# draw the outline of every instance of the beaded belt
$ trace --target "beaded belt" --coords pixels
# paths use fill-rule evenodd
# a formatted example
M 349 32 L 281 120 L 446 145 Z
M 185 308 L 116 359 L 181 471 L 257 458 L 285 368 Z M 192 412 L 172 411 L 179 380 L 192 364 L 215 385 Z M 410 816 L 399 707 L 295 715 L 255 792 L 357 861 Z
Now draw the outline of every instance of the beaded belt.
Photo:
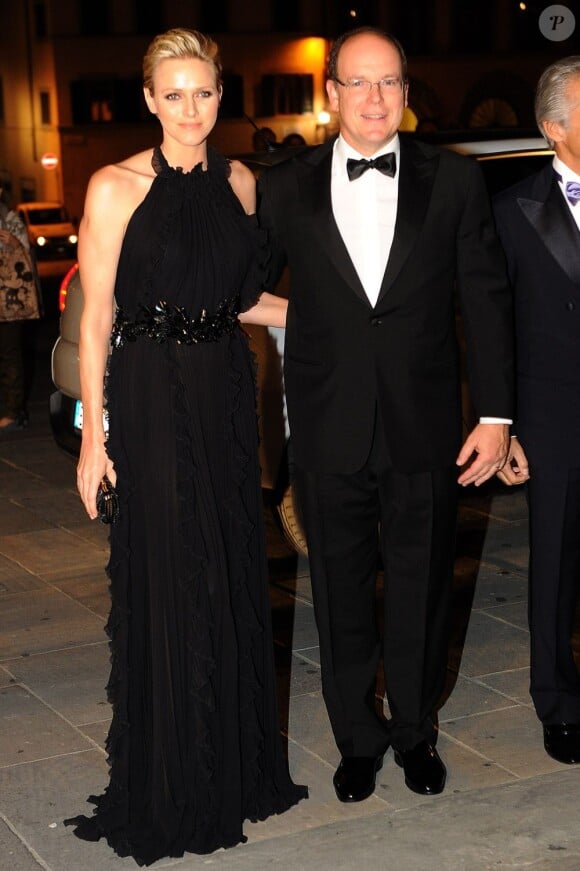
M 131 322 L 122 308 L 118 308 L 112 331 L 111 342 L 114 349 L 122 348 L 126 342 L 133 342 L 144 336 L 160 344 L 171 339 L 186 345 L 203 342 L 216 342 L 224 335 L 232 333 L 238 323 L 237 317 L 239 312 L 240 298 L 236 295 L 223 301 L 212 315 L 204 309 L 197 318 L 190 318 L 182 307 L 171 307 L 164 301 L 160 301 L 153 307 L 140 306 L 136 319 Z

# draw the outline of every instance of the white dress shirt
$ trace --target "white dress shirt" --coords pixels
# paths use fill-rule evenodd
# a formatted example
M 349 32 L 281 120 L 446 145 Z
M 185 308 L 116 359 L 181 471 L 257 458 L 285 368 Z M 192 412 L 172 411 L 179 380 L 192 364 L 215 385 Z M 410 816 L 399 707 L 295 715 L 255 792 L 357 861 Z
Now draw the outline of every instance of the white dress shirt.
M 371 156 L 358 154 L 339 134 L 333 148 L 331 179 L 331 199 L 333 214 L 341 236 L 371 305 L 376 306 L 393 241 L 397 211 L 400 156 L 400 145 L 398 134 Z M 396 156 L 396 171 L 393 178 L 371 168 L 356 180 L 349 181 L 346 167 L 348 159 L 373 158 L 392 151 Z M 513 423 L 507 419 L 490 417 L 480 417 L 480 423 Z
M 372 306 L 376 304 L 394 236 L 398 194 L 398 172 L 400 152 L 399 139 L 397 135 L 370 158 L 392 151 L 395 152 L 397 169 L 394 177 L 387 176 L 375 169 L 369 169 L 357 180 L 349 181 L 346 166 L 348 158 L 360 159 L 367 156 L 359 154 L 340 136 L 336 140 L 333 152 L 331 183 L 331 198 L 334 217 L 340 233 L 367 296 Z
M 580 176 L 574 172 L 561 160 L 556 156 L 553 157 L 553 167 L 556 173 L 559 177 L 559 184 L 568 207 L 579 229 L 580 229 L 580 203 L 572 204 L 566 196 L 565 189 L 566 183 L 570 181 L 580 184 Z

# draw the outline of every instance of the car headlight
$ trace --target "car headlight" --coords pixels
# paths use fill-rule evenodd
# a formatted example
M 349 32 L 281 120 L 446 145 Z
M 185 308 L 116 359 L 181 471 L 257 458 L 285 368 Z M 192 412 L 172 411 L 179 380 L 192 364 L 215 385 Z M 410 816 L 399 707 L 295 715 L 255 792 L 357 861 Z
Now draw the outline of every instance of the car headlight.
M 43 236 L 39 236 L 36 240 L 36 244 L 40 247 L 42 247 L 47 243 L 47 239 Z
M 75 234 L 70 234 L 68 238 L 69 243 L 73 244 L 77 244 L 78 240 L 78 236 Z

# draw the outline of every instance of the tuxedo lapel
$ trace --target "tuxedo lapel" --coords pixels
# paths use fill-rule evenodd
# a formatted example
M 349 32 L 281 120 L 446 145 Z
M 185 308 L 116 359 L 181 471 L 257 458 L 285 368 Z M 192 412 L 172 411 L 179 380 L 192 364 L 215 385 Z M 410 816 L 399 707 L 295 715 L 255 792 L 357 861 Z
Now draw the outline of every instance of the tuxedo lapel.
M 551 165 L 536 177 L 534 187 L 529 198 L 517 197 L 517 203 L 527 219 L 534 228 L 547 249 L 575 285 L 580 286 L 580 232 L 565 202 Z
M 426 157 L 415 145 L 400 138 L 401 151 L 397 205 L 397 214 L 393 242 L 379 294 L 378 301 L 380 301 L 391 286 L 400 272 L 411 250 L 424 221 L 429 202 L 439 158 L 435 155 Z
M 312 219 L 312 227 L 317 239 L 312 241 L 312 247 L 314 251 L 318 246 L 326 252 L 339 273 L 346 282 L 367 306 L 371 306 L 340 233 L 332 211 L 331 192 L 331 177 L 333 146 L 334 140 L 331 140 L 315 152 L 308 155 L 300 167 L 299 178 L 301 201 L 307 213 Z

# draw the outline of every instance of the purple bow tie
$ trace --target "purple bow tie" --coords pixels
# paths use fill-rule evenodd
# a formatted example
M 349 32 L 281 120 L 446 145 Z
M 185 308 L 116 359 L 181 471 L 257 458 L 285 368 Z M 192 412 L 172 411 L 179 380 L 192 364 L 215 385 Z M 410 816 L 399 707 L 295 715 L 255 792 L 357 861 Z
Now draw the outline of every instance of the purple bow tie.
M 567 198 L 572 205 L 577 205 L 576 204 L 580 199 L 580 183 L 572 181 L 568 181 L 565 186 L 565 193 Z

